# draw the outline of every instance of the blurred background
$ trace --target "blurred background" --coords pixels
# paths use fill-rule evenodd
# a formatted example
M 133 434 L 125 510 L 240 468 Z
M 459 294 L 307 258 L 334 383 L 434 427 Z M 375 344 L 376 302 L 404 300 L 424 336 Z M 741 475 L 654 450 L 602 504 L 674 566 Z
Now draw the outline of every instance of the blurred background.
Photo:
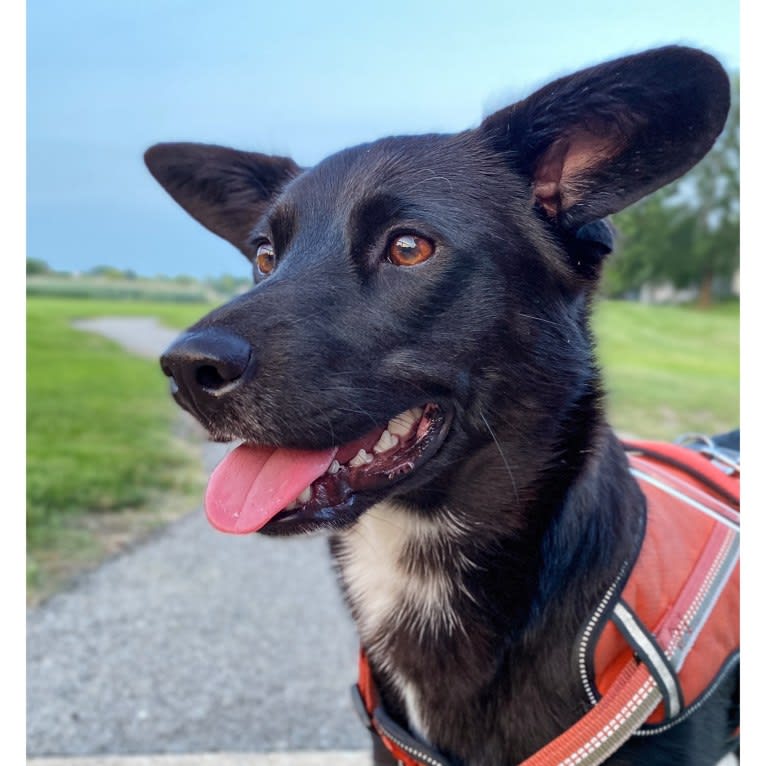
M 717 56 L 732 76 L 733 106 L 725 131 L 709 156 L 686 177 L 616 216 L 618 246 L 606 272 L 595 320 L 612 424 L 623 433 L 667 439 L 689 431 L 715 433 L 739 424 L 739 5 L 731 0 L 645 0 L 641 2 L 461 3 L 391 1 L 377 4 L 164 0 L 153 2 L 82 0 L 30 0 L 27 4 L 27 141 L 26 380 L 27 596 L 30 620 L 41 620 L 59 595 L 77 591 L 84 573 L 137 545 L 198 508 L 206 474 L 215 462 L 200 431 L 173 406 L 155 360 L 158 344 L 249 284 L 249 266 L 237 251 L 193 221 L 162 191 L 143 166 L 142 152 L 155 141 L 200 141 L 292 157 L 307 166 L 337 150 L 387 134 L 460 131 L 556 77 L 613 57 L 672 42 L 700 47 Z M 42 684 L 28 709 L 30 754 L 164 751 L 169 740 L 151 737 L 95 742 L 71 726 L 58 737 L 39 734 L 50 722 L 37 718 L 44 698 L 63 694 Z M 193 742 L 180 736 L 173 749 L 280 748 L 272 742 Z M 33 642 L 49 640 L 37 627 L 29 634 L 31 662 L 40 657 Z M 322 746 L 355 746 L 358 740 L 328 735 Z M 45 674 L 39 666 L 27 671 L 36 681 Z M 78 700 L 78 680 L 71 680 L 70 696 Z M 135 320 L 110 325 L 104 318 Z

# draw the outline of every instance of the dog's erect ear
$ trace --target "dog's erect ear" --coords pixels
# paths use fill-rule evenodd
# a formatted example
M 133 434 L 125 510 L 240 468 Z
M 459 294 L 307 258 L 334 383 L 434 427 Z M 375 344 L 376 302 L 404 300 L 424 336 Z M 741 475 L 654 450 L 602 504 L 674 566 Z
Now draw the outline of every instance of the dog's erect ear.
M 241 151 L 219 146 L 191 143 L 162 143 L 153 146 L 145 152 L 144 159 L 151 173 L 172 197 L 192 216 L 211 231 L 227 240 L 247 254 L 249 232 L 273 197 L 287 181 L 299 174 L 300 169 L 291 159 Z
M 530 179 L 533 199 L 553 221 L 570 229 L 614 213 L 682 175 L 708 152 L 724 125 L 730 102 L 729 78 L 719 63 L 708 54 L 689 48 L 670 46 L 615 60 L 554 81 L 526 99 L 487 117 L 479 128 L 514 167 Z

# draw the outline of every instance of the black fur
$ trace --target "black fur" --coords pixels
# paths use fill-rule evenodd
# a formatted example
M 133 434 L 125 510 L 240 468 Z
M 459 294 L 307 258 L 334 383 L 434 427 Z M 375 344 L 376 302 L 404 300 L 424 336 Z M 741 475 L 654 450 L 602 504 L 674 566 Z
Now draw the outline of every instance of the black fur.
M 634 547 L 643 517 L 643 497 L 629 474 L 622 449 L 606 423 L 589 322 L 590 303 L 611 236 L 601 219 L 683 174 L 707 152 L 723 126 L 729 103 L 728 78 L 715 60 L 697 50 L 669 47 L 603 64 L 553 83 L 464 133 L 389 138 L 341 152 L 304 171 L 289 160 L 195 144 L 158 144 L 145 155 L 150 171 L 190 214 L 253 258 L 260 242 L 272 242 L 278 261 L 270 276 L 255 275 L 255 288 L 204 317 L 164 357 L 168 373 L 191 341 L 224 331 L 246 341 L 252 352 L 240 384 L 211 393 L 193 387 L 176 395 L 218 439 L 315 449 L 346 443 L 411 407 L 436 402 L 454 417 L 440 450 L 412 474 L 388 487 L 364 491 L 333 511 L 285 526 L 267 525 L 265 533 L 330 527 L 343 585 L 347 532 L 366 509 L 385 498 L 410 514 L 444 524 L 445 534 L 424 546 L 411 540 L 396 565 L 420 579 L 449 573 L 458 628 L 426 627 L 406 603 L 366 641 L 387 709 L 405 726 L 410 723 L 396 675 L 417 688 L 430 742 L 458 764 L 490 766 L 521 761 L 573 723 L 589 708 L 570 658 L 576 634 Z M 634 738 L 609 761 L 613 764 L 713 764 L 725 752 L 735 677 L 694 716 L 661 736 Z M 401 233 L 413 233 L 435 244 L 434 257 L 416 267 L 398 267 L 386 259 L 387 245 Z M 362 604 L 349 591 L 349 606 L 357 618 Z

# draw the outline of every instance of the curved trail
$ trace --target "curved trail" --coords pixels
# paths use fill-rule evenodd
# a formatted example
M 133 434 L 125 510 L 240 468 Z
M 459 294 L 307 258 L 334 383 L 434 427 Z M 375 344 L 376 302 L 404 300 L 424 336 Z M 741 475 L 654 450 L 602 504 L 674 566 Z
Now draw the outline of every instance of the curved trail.
M 339 596 L 324 538 L 274 539 L 256 536 L 237 538 L 212 531 L 199 509 L 176 521 L 154 537 L 81 577 L 74 586 L 27 613 L 27 747 L 29 756 L 366 749 L 369 738 L 353 712 L 348 689 L 355 679 L 357 643 L 354 629 Z M 146 318 L 108 318 L 77 323 L 79 329 L 97 332 L 121 343 L 130 351 L 156 358 L 176 333 Z M 208 472 L 222 456 L 221 445 L 210 445 L 206 458 Z

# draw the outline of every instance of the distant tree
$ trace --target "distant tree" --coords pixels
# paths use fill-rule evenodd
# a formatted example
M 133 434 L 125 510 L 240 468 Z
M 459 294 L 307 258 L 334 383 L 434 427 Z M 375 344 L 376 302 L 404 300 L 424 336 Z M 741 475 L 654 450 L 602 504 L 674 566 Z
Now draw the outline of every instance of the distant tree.
M 707 305 L 712 301 L 714 277 L 730 279 L 739 267 L 739 76 L 735 74 L 732 78 L 732 108 L 722 134 L 709 154 L 683 178 L 616 215 L 614 219 L 618 234 L 614 258 L 606 270 L 604 283 L 607 294 L 618 295 L 638 288 L 644 283 L 669 281 L 677 287 L 699 286 L 700 304 Z
M 252 281 L 245 277 L 235 277 L 231 275 L 225 274 L 218 277 L 211 277 L 206 280 L 207 285 L 217 292 L 223 295 L 233 295 L 252 285 Z
M 614 255 L 607 261 L 604 277 L 604 289 L 608 295 L 617 296 L 637 290 L 644 284 L 659 280 L 665 274 L 663 260 L 667 257 L 676 224 L 676 217 L 668 202 L 673 193 L 672 187 L 665 187 L 616 216 L 614 222 L 617 230 Z
M 740 129 L 739 77 L 735 76 L 732 85 L 732 109 L 724 131 L 712 151 L 691 173 L 691 192 L 695 197 L 696 216 L 687 214 L 681 227 L 700 286 L 700 302 L 706 305 L 711 302 L 713 281 L 716 276 L 731 278 L 739 266 L 740 188 L 740 167 L 739 163 Z M 677 277 L 674 282 L 691 281 L 688 273 Z
M 125 272 L 117 267 L 106 265 L 99 265 L 90 269 L 87 273 L 92 276 L 103 277 L 103 278 L 116 280 L 125 278 Z
M 38 275 L 50 273 L 51 270 L 47 262 L 40 259 L 30 258 L 26 258 L 26 275 Z

